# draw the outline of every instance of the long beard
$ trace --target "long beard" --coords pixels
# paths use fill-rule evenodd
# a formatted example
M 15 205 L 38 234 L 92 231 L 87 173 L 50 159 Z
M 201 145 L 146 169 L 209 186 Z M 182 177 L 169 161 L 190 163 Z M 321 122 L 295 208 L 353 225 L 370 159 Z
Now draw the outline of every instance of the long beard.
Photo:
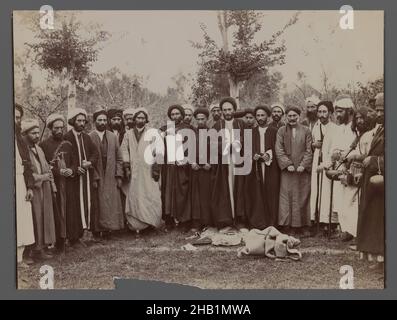
M 311 121 L 312 121 L 316 120 L 317 116 L 315 112 L 307 112 L 307 118 Z

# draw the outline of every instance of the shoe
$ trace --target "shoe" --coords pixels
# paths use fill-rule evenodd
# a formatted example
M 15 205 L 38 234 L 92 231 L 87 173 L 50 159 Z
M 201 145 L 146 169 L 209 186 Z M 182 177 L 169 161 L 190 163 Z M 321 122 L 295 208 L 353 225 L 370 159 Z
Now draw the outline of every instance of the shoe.
M 350 245 L 349 248 L 349 249 L 353 251 L 357 251 L 357 245 L 353 244 L 354 245 Z
M 47 253 L 43 250 L 40 250 L 40 251 L 33 253 L 33 259 L 36 260 L 48 260 L 53 258 L 53 255 L 51 255 Z
M 353 240 L 354 236 L 347 232 L 343 232 L 340 238 L 342 242 L 347 242 Z
M 34 264 L 34 260 L 30 257 L 27 257 L 23 258 L 23 262 L 27 265 L 31 265 Z

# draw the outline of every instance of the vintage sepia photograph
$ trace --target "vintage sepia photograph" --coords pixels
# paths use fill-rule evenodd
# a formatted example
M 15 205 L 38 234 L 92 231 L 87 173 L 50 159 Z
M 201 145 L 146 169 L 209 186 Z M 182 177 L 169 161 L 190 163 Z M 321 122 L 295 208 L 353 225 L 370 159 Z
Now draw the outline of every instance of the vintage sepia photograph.
M 115 289 L 115 281 L 137 279 L 209 289 L 385 289 L 385 207 L 384 50 L 384 10 L 354 10 L 349 6 L 327 10 L 118 10 L 56 10 L 47 5 L 38 10 L 15 10 L 12 15 L 13 41 L 15 164 L 15 242 L 16 289 Z

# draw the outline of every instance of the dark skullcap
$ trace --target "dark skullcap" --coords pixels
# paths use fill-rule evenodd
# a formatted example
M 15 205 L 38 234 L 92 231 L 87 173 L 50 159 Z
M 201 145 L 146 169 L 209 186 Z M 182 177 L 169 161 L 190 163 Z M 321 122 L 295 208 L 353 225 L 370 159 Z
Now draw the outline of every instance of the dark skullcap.
M 168 109 L 168 110 L 167 114 L 170 119 L 171 119 L 171 114 L 172 110 L 177 109 L 180 111 L 183 118 L 185 117 L 185 113 L 184 109 L 181 105 L 177 104 L 173 105 L 171 105 Z
M 112 109 L 109 109 L 107 113 L 108 119 L 111 119 L 115 117 L 120 117 L 122 120 L 123 112 L 123 111 L 119 109 L 115 109 L 116 108 Z
M 198 114 L 204 114 L 208 119 L 209 115 L 209 112 L 207 108 L 205 107 L 200 107 L 196 109 L 195 110 L 193 114 L 194 118 L 196 118 Z
M 237 109 L 237 104 L 234 98 L 230 97 L 226 97 L 222 99 L 219 104 L 219 107 L 222 109 L 223 104 L 227 102 L 230 102 L 228 103 L 232 104 L 234 110 L 236 111 Z
M 271 115 L 271 109 L 266 105 L 260 105 L 256 106 L 254 110 L 254 112 L 255 116 L 258 110 L 262 110 L 266 112 L 267 116 L 270 117 Z
M 333 113 L 334 111 L 333 103 L 330 101 L 320 101 L 317 105 L 317 107 L 319 107 L 323 105 L 327 107 L 329 113 Z
M 371 108 L 365 106 L 361 106 L 363 107 L 359 107 L 356 111 L 356 114 L 359 114 L 362 115 L 366 120 L 368 113 L 372 111 L 373 112 L 371 109 Z
M 96 111 L 93 114 L 93 119 L 95 122 L 98 116 L 103 115 L 107 116 L 107 113 L 105 109 L 100 109 Z
M 287 116 L 289 112 L 292 111 L 296 112 L 299 116 L 301 113 L 301 109 L 299 107 L 293 106 L 288 106 L 286 109 L 285 113 Z
M 244 111 L 244 115 L 251 114 L 254 116 L 255 114 L 255 110 L 252 108 L 245 108 Z
M 21 104 L 17 103 L 14 104 L 15 108 L 15 109 L 19 110 L 19 111 L 21 115 L 22 118 L 24 114 L 23 106 Z

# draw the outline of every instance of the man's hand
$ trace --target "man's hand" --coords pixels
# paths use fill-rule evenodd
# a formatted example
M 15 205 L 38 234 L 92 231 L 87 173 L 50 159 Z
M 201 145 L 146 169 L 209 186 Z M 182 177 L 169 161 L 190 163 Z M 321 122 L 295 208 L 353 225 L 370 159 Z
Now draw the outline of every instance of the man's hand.
M 270 155 L 268 153 L 264 153 L 261 157 L 264 161 L 265 162 L 271 161 L 270 160 Z
M 295 172 L 295 169 L 293 165 L 291 165 L 287 167 L 287 170 L 290 172 Z
M 322 164 L 320 164 L 317 168 L 317 172 L 320 173 L 325 169 L 325 166 Z
M 304 172 L 305 168 L 302 166 L 298 166 L 297 171 L 299 173 L 300 173 Z
M 43 181 L 51 181 L 53 180 L 53 176 L 51 172 L 47 173 L 46 173 L 42 175 L 43 177 Z
M 257 161 L 262 157 L 258 154 L 255 154 L 253 158 L 256 162 Z
M 60 169 L 60 175 L 66 177 L 68 177 L 72 175 L 73 173 L 72 169 L 67 168 L 65 169 Z
M 95 182 L 94 180 L 92 184 L 94 189 L 98 189 L 98 182 L 96 179 Z
M 117 188 L 119 188 L 119 190 L 122 186 L 122 184 L 123 182 L 121 177 L 116 177 Z
M 203 166 L 206 171 L 209 171 L 211 169 L 211 165 L 207 163 L 205 164 L 203 165 L 205 166 Z
M 313 142 L 312 145 L 313 148 L 320 149 L 322 148 L 322 141 L 315 141 L 317 142 Z
M 78 167 L 77 172 L 79 175 L 85 175 L 86 174 L 86 170 L 82 167 Z
M 26 201 L 32 201 L 33 197 L 33 190 L 29 188 L 28 190 L 27 188 L 27 192 L 25 198 Z
M 193 163 L 192 165 L 192 169 L 196 171 L 200 169 L 199 165 L 197 163 Z
M 85 169 L 89 169 L 91 167 L 92 163 L 89 161 L 83 160 L 82 163 L 82 167 Z

